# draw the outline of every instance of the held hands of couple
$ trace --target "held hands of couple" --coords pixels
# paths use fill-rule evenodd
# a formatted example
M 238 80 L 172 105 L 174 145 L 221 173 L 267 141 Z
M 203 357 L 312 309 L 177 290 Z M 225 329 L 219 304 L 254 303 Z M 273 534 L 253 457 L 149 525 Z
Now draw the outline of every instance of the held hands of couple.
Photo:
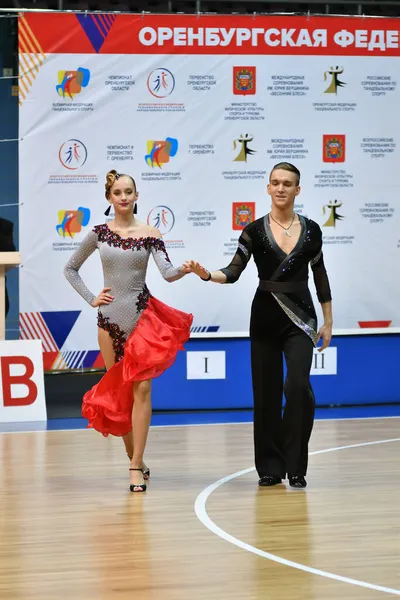
M 184 262 L 181 268 L 184 274 L 193 273 L 202 279 L 207 280 L 210 274 L 209 271 L 202 266 L 197 262 L 193 260 L 189 260 Z
M 209 276 L 209 272 L 197 262 L 192 260 L 188 260 L 183 263 L 181 270 L 184 275 L 191 273 L 193 273 L 203 279 L 207 279 Z M 105 287 L 95 299 L 91 303 L 92 307 L 97 307 L 110 304 L 114 300 L 114 296 L 109 293 L 111 289 L 110 287 Z

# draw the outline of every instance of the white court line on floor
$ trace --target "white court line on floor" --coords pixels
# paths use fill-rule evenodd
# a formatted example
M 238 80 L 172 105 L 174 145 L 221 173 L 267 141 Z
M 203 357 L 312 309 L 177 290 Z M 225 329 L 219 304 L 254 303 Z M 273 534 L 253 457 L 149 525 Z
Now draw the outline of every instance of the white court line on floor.
M 207 513 L 206 507 L 206 503 L 211 494 L 222 485 L 236 478 L 256 470 L 252 467 L 240 471 L 220 479 L 203 490 L 196 499 L 194 507 L 196 515 L 201 522 L 213 533 L 228 542 L 237 546 L 242 549 L 274 562 L 312 574 L 331 579 L 336 581 L 374 590 L 398 596 L 400 596 L 400 590 L 386 587 L 346 577 L 304 565 L 264 551 L 244 542 L 228 533 L 214 523 Z M 337 447 L 311 452 L 309 456 L 344 450 L 394 442 L 399 442 L 400 438 L 382 440 Z M 294 493 L 305 493 L 307 492 L 298 490 Z
M 198 427 L 207 426 L 230 425 L 253 425 L 253 421 L 237 421 L 233 422 L 222 422 L 186 424 L 188 423 L 180 424 L 158 425 L 151 425 L 150 429 L 182 427 Z M 0 431 L 0 435 L 5 434 L 39 433 L 69 432 L 86 431 L 94 431 L 92 428 L 83 428 L 59 429 L 40 429 Z M 328 418 L 326 419 L 315 419 L 315 423 L 320 422 L 354 421 L 400 419 L 400 415 L 395 416 L 359 417 Z M 68 417 L 64 420 L 70 420 Z M 60 421 L 65 419 L 56 419 Z

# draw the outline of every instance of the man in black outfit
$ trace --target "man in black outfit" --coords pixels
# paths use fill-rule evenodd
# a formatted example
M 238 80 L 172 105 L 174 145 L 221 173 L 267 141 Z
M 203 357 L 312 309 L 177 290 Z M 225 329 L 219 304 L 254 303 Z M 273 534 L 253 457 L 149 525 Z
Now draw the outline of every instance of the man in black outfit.
M 308 463 L 308 444 L 313 427 L 315 401 L 310 382 L 310 373 L 314 349 L 320 339 L 324 341 L 319 350 L 323 350 L 329 345 L 332 334 L 332 308 L 330 286 L 323 259 L 322 244 L 322 231 L 317 223 L 294 212 L 295 199 L 300 192 L 300 171 L 291 163 L 278 163 L 272 170 L 268 184 L 271 206 L 269 213 L 246 226 L 239 239 L 237 252 L 228 266 L 217 271 L 210 272 L 194 260 L 189 263 L 191 270 L 203 280 L 224 284 L 235 283 L 252 257 L 258 269 L 259 285 L 252 303 L 250 329 L 252 377 L 253 381 L 255 462 L 260 486 L 275 486 L 288 476 L 291 487 L 304 488 L 307 484 L 305 479 Z M 324 322 L 318 330 L 317 317 L 308 285 L 309 269 L 312 271 L 318 297 L 324 317 Z M 287 372 L 285 381 L 283 356 L 285 359 Z M 286 400 L 285 408 L 282 412 L 283 393 Z
M 6 219 L 0 218 L 0 252 L 12 252 L 16 251 L 16 249 L 13 240 L 13 223 Z M 7 288 L 6 289 L 6 298 L 5 302 L 6 310 L 6 317 L 9 310 L 9 301 L 8 297 Z

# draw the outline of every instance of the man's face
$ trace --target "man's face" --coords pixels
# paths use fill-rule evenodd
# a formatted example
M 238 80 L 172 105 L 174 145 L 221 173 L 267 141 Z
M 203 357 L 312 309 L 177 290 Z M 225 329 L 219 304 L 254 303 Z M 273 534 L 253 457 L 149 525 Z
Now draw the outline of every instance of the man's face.
M 282 210 L 293 207 L 295 198 L 300 192 L 300 187 L 297 183 L 297 176 L 295 173 L 281 169 L 276 169 L 271 173 L 270 180 L 267 188 L 268 193 L 271 197 L 274 206 Z

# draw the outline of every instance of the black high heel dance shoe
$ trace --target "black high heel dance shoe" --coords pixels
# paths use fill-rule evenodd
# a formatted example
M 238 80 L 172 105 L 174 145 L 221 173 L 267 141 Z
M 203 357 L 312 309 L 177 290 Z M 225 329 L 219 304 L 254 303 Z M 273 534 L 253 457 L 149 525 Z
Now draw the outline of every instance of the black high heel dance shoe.
M 144 480 L 148 480 L 150 477 L 150 470 L 147 466 L 146 468 L 142 470 Z M 127 455 L 130 461 L 131 459 L 132 461 L 132 457 L 127 454 Z
M 130 491 L 135 493 L 144 492 L 146 491 L 147 487 L 145 483 L 141 484 L 130 484 Z M 143 473 L 143 469 L 135 468 L 131 468 L 128 470 L 133 471 L 139 471 Z

